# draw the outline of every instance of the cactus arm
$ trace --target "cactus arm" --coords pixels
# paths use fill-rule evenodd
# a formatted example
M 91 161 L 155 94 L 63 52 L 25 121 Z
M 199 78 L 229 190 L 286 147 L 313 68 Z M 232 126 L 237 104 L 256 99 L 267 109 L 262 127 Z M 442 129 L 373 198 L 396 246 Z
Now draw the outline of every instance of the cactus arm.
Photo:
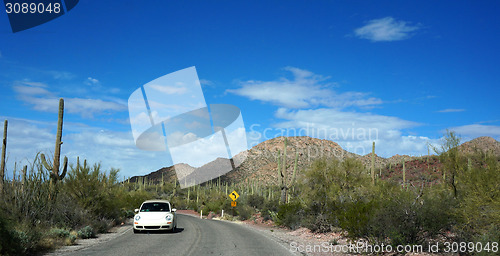
M 65 155 L 64 159 L 63 166 L 62 174 L 60 175 L 59 175 L 58 179 L 61 180 L 64 178 L 67 172 L 68 160 L 68 159 Z
M 40 157 L 42 164 L 47 170 L 52 171 L 52 166 L 50 166 L 47 162 L 44 154 L 42 154 L 44 153 L 40 154 Z

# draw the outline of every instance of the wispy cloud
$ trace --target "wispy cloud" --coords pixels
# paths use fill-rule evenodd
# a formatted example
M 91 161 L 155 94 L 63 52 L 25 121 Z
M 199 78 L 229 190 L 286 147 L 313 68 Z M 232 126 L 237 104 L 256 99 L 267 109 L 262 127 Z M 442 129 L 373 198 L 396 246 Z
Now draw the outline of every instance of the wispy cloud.
M 199 80 L 201 85 L 206 86 L 211 86 L 215 84 L 212 82 L 212 81 L 204 79 L 201 79 Z
M 490 125 L 475 124 L 471 124 L 469 125 L 459 126 L 448 129 L 454 131 L 458 134 L 462 136 L 470 138 L 474 138 L 482 136 L 488 136 L 492 137 L 496 139 L 500 139 L 500 126 Z
M 422 153 L 426 150 L 425 146 L 429 138 L 418 136 L 407 136 L 403 135 L 403 130 L 409 128 L 415 127 L 421 124 L 403 119 L 397 117 L 350 111 L 344 111 L 326 108 L 297 110 L 290 110 L 281 108 L 276 111 L 275 117 L 284 121 L 276 123 L 274 127 L 281 129 L 285 129 L 292 132 L 291 136 L 298 135 L 302 136 L 305 135 L 313 137 L 335 141 L 348 151 L 363 155 L 371 151 L 371 142 L 376 141 L 378 146 L 377 154 L 387 157 L 403 152 L 416 155 Z M 302 134 L 292 134 L 298 131 L 304 132 Z
M 51 92 L 47 86 L 44 87 L 40 86 L 45 84 L 34 82 L 19 82 L 19 81 L 14 84 L 13 89 L 17 94 L 17 98 L 27 104 L 32 105 L 34 110 L 46 112 L 57 112 L 59 98 L 55 93 Z M 91 118 L 95 115 L 109 114 L 114 112 L 127 111 L 127 106 L 121 102 L 101 100 L 102 99 L 76 98 L 65 97 L 65 107 L 68 113 L 78 114 L 86 118 Z
M 52 76 L 54 78 L 52 79 L 61 80 L 69 80 L 75 78 L 75 76 L 74 74 L 70 72 L 53 70 L 48 71 L 42 70 L 42 72 L 44 72 Z
M 91 77 L 88 77 L 85 81 L 84 83 L 87 85 L 91 86 L 93 85 L 97 85 L 99 84 L 99 80 Z
M 97 127 L 89 127 L 85 125 L 65 122 L 65 127 L 63 133 L 63 143 L 61 155 L 69 157 L 69 162 L 75 164 L 77 155 L 82 159 L 86 159 L 91 163 L 95 163 L 102 162 L 102 166 L 104 170 L 108 171 L 111 167 L 121 169 L 121 175 L 127 176 L 140 175 L 148 173 L 153 170 L 169 165 L 169 161 L 166 157 L 164 152 L 147 152 L 136 148 L 133 138 L 130 132 L 121 132 L 105 130 Z M 7 172 L 11 177 L 15 162 L 19 166 L 31 163 L 38 152 L 42 152 L 49 155 L 53 154 L 53 147 L 56 135 L 57 122 L 43 123 L 38 121 L 25 119 L 18 119 L 9 117 L 8 135 L 8 146 L 9 144 L 7 167 Z M 4 130 L 2 124 L 0 131 Z M 79 131 L 77 132 L 67 132 L 69 131 Z M 141 162 L 136 160 L 141 158 Z
M 464 109 L 458 109 L 448 108 L 450 109 L 445 109 L 437 111 L 437 112 L 442 113 L 450 113 L 459 112 L 463 112 L 466 110 Z
M 412 32 L 414 32 L 421 27 L 417 25 L 411 25 L 404 21 L 398 21 L 391 17 L 385 17 L 385 18 L 370 20 L 365 26 L 355 29 L 354 33 L 357 37 L 370 40 L 374 42 L 387 41 L 395 41 L 407 39 L 413 35 Z
M 282 77 L 274 81 L 257 81 L 251 80 L 242 82 L 240 88 L 236 89 L 227 90 L 227 92 L 246 97 L 252 100 L 259 100 L 264 102 L 268 102 L 281 107 L 292 108 L 306 108 L 322 106 L 339 108 L 352 107 L 350 106 L 370 108 L 383 103 L 381 99 L 373 97 L 369 97 L 369 93 L 351 91 L 339 93 L 332 89 L 336 84 L 327 82 L 329 77 L 318 75 L 306 70 L 292 67 L 286 67 L 285 70 L 292 73 L 293 79 Z
M 377 154 L 386 157 L 398 154 L 422 155 L 427 153 L 427 144 L 437 142 L 427 137 L 407 134 L 406 130 L 422 125 L 419 123 L 402 119 L 398 117 L 366 112 L 366 108 L 372 108 L 385 102 L 381 99 L 370 96 L 365 92 L 338 92 L 338 85 L 328 82 L 329 77 L 321 76 L 309 71 L 287 66 L 286 70 L 292 73 L 292 79 L 282 77 L 274 81 L 245 81 L 240 88 L 228 91 L 228 92 L 277 105 L 275 116 L 276 120 L 271 131 L 267 130 L 260 131 L 252 130 L 249 135 L 250 143 L 254 144 L 278 136 L 308 136 L 335 141 L 348 151 L 363 155 L 371 151 L 372 141 L 377 142 Z

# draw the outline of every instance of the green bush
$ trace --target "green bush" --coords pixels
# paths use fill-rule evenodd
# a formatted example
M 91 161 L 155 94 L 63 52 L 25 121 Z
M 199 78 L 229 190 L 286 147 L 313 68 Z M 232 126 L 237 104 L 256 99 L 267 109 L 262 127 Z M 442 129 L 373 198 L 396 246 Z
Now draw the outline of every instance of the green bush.
M 475 235 L 472 239 L 472 242 L 474 242 L 474 244 L 480 243 L 483 247 L 483 249 L 485 245 L 489 243 L 491 250 L 491 246 L 492 242 L 495 242 L 500 243 L 500 227 L 496 225 L 490 225 L 489 229 L 484 233 Z M 477 251 L 473 254 L 481 256 L 486 255 L 492 255 L 491 251 Z
M 270 220 L 274 220 L 276 217 L 276 216 L 278 209 L 279 204 L 279 200 L 276 198 L 277 199 L 265 200 L 264 205 L 261 211 L 261 216 L 263 217 L 264 221 Z
M 332 221 L 330 216 L 325 214 L 309 215 L 306 214 L 305 218 L 302 222 L 302 224 L 313 232 L 315 232 L 324 233 L 333 231 L 335 226 L 336 226 L 336 222 Z
M 262 209 L 264 206 L 264 197 L 260 195 L 254 194 L 253 195 L 249 195 L 247 198 L 248 205 L 256 209 Z
M 93 238 L 97 237 L 96 236 L 94 229 L 90 226 L 85 226 L 85 227 L 79 230 L 78 231 L 77 233 L 79 238 L 86 239 Z
M 48 235 L 52 237 L 65 238 L 70 236 L 70 231 L 69 231 L 65 229 L 56 228 L 52 228 L 48 233 Z
M 246 220 L 251 218 L 254 212 L 253 208 L 247 205 L 243 204 L 238 204 L 237 209 L 237 213 L 238 215 L 240 220 Z
M 303 219 L 304 219 L 305 213 L 303 206 L 298 202 L 292 202 L 287 204 L 283 204 L 278 207 L 277 215 L 277 219 L 275 220 L 276 224 L 287 227 L 294 230 L 300 227 Z
M 340 227 L 348 232 L 348 236 L 352 238 L 359 238 L 357 237 L 367 238 L 371 236 L 370 224 L 373 224 L 373 214 L 377 207 L 377 201 L 370 201 L 358 200 L 353 202 L 346 202 L 342 204 L 336 212 L 339 219 Z
M 24 226 L 23 225 L 22 230 L 16 230 L 14 231 L 15 235 L 20 242 L 21 251 L 22 253 L 20 254 L 33 254 L 41 250 L 43 248 L 40 248 L 39 243 L 42 237 L 42 233 L 36 228 L 28 228 Z
M 22 251 L 21 246 L 21 242 L 17 232 L 13 231 L 7 223 L 8 221 L 3 215 L 3 209 L 0 209 L 0 255 L 17 255 Z

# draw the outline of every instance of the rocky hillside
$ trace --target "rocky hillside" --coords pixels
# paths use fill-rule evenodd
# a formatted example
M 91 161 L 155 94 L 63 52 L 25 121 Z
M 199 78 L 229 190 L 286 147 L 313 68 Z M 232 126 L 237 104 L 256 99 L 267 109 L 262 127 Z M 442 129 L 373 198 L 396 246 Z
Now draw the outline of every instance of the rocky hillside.
M 277 184 L 278 178 L 277 165 L 279 153 L 283 156 L 284 137 L 278 137 L 261 143 L 246 151 L 241 153 L 234 157 L 235 163 L 243 162 L 235 170 L 221 176 L 221 180 L 227 182 L 245 182 L 249 180 L 258 182 L 262 184 Z M 314 160 L 324 157 L 342 160 L 350 157 L 358 159 L 369 168 L 371 163 L 371 154 L 362 156 L 346 151 L 335 142 L 303 136 L 301 137 L 288 137 L 286 164 L 288 173 L 291 178 L 296 154 L 297 154 L 298 176 L 299 180 L 302 173 Z M 403 161 L 405 162 L 406 176 L 408 180 L 435 182 L 439 179 L 441 164 L 436 156 L 413 157 L 404 155 L 396 155 L 389 158 L 375 157 L 376 174 L 384 179 L 402 180 Z M 480 137 L 460 145 L 460 150 L 465 153 L 472 153 L 477 151 L 490 152 L 500 157 L 500 143 L 491 137 Z M 157 183 L 161 181 L 163 175 L 164 182 L 174 182 L 177 176 L 173 167 L 166 167 L 145 176 L 151 183 Z M 186 178 L 186 173 L 193 172 L 193 167 L 183 164 L 178 164 L 175 169 L 179 172 L 179 179 Z M 218 159 L 213 162 L 209 163 L 200 169 L 218 165 L 224 159 Z M 130 181 L 135 183 L 140 176 L 133 176 Z M 203 172 L 194 171 L 192 175 L 198 175 Z

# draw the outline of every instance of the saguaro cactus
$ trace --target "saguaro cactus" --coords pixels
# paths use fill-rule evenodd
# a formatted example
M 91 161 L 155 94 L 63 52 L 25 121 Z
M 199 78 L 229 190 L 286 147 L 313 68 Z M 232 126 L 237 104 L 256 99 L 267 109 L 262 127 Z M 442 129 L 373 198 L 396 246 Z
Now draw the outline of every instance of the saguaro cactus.
M 406 174 L 405 161 L 403 160 L 402 170 L 403 174 L 403 184 L 406 185 Z
M 62 171 L 61 173 L 59 169 L 60 167 L 60 157 L 61 145 L 64 143 L 61 141 L 62 137 L 63 122 L 64 106 L 64 100 L 61 98 L 59 101 L 58 123 L 58 127 L 57 131 L 55 148 L 54 155 L 54 160 L 52 166 L 47 162 L 44 154 L 41 154 L 41 160 L 44 167 L 51 172 L 50 175 L 51 179 L 55 184 L 58 180 L 62 180 L 65 176 L 67 171 L 67 166 L 68 160 L 65 155 L 64 160 Z
M 4 124 L 3 140 L 2 145 L 2 151 L 0 167 L 0 194 L 3 190 L 3 188 L 5 169 L 5 159 L 6 153 L 7 137 L 7 133 L 8 121 L 6 120 L 5 119 Z
M 374 141 L 372 145 L 371 162 L 371 173 L 372 183 L 374 186 L 375 182 L 375 143 Z
M 287 178 L 287 171 L 286 160 L 287 152 L 286 154 L 287 143 L 287 139 L 285 136 L 284 144 L 284 148 L 282 165 L 280 162 L 281 154 L 279 150 L 278 151 L 278 175 L 279 183 L 281 190 L 281 194 L 280 203 L 288 203 L 288 197 L 287 195 L 288 191 L 294 183 L 295 182 L 297 165 L 298 157 L 298 152 L 296 152 L 295 162 L 293 172 L 292 178 L 288 184 L 287 183 L 288 179 Z

